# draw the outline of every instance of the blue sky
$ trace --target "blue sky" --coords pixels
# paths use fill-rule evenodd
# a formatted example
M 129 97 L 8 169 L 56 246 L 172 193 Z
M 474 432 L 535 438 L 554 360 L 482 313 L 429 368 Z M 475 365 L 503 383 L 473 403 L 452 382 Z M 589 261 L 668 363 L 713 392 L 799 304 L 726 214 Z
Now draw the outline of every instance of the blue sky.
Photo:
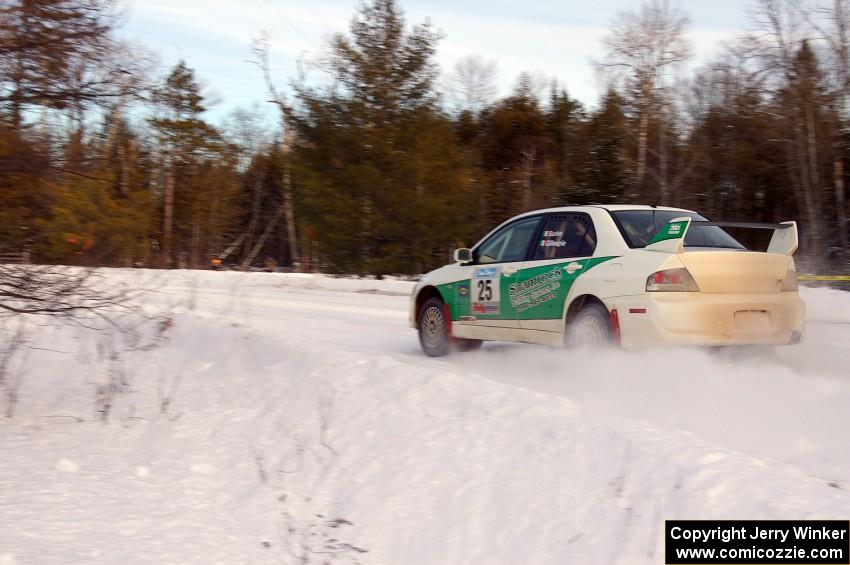
M 320 60 L 331 33 L 347 30 L 356 6 L 356 0 L 126 0 L 126 23 L 120 34 L 158 54 L 162 74 L 181 58 L 195 69 L 208 97 L 217 101 L 210 113 L 214 122 L 221 119 L 235 107 L 269 107 L 261 74 L 251 61 L 250 44 L 263 30 L 271 36 L 273 75 L 283 87 L 297 74 L 298 60 L 304 60 L 309 79 L 320 71 L 310 70 L 310 62 Z M 455 62 L 467 55 L 477 54 L 497 61 L 499 94 L 508 94 L 520 72 L 527 71 L 557 79 L 574 96 L 591 106 L 597 101 L 601 87 L 589 60 L 601 53 L 601 38 L 618 12 L 639 8 L 639 1 L 612 0 L 578 1 L 461 0 L 401 1 L 409 25 L 429 18 L 444 35 L 437 58 L 442 69 L 449 74 Z M 746 6 L 732 0 L 694 1 L 677 3 L 691 18 L 690 35 L 695 54 L 695 65 L 718 52 L 721 43 L 747 27 Z

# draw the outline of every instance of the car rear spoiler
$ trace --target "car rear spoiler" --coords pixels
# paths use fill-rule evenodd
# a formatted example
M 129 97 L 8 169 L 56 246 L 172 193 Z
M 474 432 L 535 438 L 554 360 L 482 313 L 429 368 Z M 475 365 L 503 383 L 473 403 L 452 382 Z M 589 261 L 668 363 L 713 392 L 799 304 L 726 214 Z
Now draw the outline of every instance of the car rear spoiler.
M 645 248 L 646 250 L 673 253 L 682 253 L 684 249 L 684 238 L 691 226 L 704 227 L 710 226 L 755 229 L 770 229 L 774 231 L 766 252 L 792 256 L 798 247 L 798 232 L 796 222 L 790 221 L 779 223 L 720 222 L 694 220 L 689 217 L 678 217 L 671 220 L 660 229 Z

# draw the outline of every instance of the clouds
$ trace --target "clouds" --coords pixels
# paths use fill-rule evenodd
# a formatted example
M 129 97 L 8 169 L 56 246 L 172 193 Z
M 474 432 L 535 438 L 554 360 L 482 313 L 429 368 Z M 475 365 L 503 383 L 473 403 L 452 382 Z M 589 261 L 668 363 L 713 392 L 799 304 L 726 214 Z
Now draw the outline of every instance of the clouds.
M 355 11 L 355 0 L 131 0 L 124 35 L 157 51 L 163 59 L 163 73 L 179 59 L 184 58 L 222 102 L 213 112 L 222 115 L 232 108 L 266 101 L 265 88 L 257 67 L 251 62 L 250 43 L 264 30 L 270 33 L 273 72 L 282 86 L 296 75 L 299 59 L 308 61 L 320 58 L 332 32 L 345 32 Z M 437 57 L 442 68 L 450 72 L 455 62 L 472 53 L 497 60 L 499 95 L 507 94 L 521 71 L 537 72 L 557 79 L 586 104 L 596 103 L 599 88 L 589 59 L 600 53 L 600 41 L 617 12 L 638 7 L 636 2 L 625 0 L 497 1 L 402 0 L 409 25 L 429 19 L 444 35 Z M 730 0 L 709 3 L 687 2 L 680 7 L 692 17 L 690 34 L 698 61 L 717 51 L 718 43 L 745 27 L 744 7 Z

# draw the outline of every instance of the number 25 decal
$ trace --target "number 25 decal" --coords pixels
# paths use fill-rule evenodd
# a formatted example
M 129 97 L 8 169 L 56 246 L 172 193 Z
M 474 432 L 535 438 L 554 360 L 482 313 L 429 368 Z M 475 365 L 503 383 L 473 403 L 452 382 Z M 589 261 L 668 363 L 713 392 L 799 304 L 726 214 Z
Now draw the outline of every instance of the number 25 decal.
M 476 269 L 473 275 L 472 285 L 471 310 L 474 315 L 499 315 L 500 311 L 500 297 L 501 267 L 497 266 L 491 267 L 481 267 Z
M 492 287 L 492 280 L 480 280 L 477 282 L 478 292 L 478 296 L 477 301 L 485 302 L 492 300 L 493 296 Z

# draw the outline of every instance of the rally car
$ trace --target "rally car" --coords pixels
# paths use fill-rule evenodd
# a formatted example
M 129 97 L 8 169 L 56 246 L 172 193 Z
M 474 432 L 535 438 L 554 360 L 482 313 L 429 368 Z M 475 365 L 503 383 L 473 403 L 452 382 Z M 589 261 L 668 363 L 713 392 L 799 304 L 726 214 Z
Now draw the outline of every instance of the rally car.
M 691 210 L 641 205 L 594 205 L 562 207 L 527 212 L 502 223 L 471 249 L 456 249 L 453 263 L 428 273 L 415 285 L 410 302 L 410 323 L 418 332 L 422 349 L 430 356 L 443 356 L 451 349 L 470 350 L 489 340 L 514 341 L 569 346 L 613 344 L 629 347 L 677 344 L 707 345 L 794 344 L 803 339 L 805 306 L 799 295 L 793 254 L 799 245 L 796 222 L 773 224 L 711 222 Z M 767 252 L 750 251 L 722 227 L 773 229 Z

